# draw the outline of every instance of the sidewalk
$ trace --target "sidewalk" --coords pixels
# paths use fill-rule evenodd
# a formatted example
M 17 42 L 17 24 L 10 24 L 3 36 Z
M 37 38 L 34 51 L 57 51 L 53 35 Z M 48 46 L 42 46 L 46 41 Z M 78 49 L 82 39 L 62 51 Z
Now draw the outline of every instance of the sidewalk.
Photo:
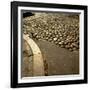
M 64 48 L 59 47 L 56 45 L 47 41 L 41 41 L 43 40 L 39 41 L 36 41 L 36 42 L 38 45 L 44 57 L 42 58 L 46 59 L 46 61 L 48 64 L 48 75 L 61 75 L 74 74 L 78 74 L 79 72 L 79 51 L 70 52 L 70 51 Z

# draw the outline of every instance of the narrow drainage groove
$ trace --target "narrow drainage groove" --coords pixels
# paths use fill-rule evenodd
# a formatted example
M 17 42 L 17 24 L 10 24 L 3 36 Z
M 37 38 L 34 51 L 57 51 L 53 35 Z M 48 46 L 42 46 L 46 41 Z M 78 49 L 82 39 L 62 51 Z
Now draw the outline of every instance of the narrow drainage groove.
M 48 76 L 48 62 L 47 64 L 46 60 L 44 60 L 44 70 L 45 76 Z
M 46 55 L 42 52 L 44 65 L 44 72 L 45 76 L 48 76 L 48 64 L 46 59 Z

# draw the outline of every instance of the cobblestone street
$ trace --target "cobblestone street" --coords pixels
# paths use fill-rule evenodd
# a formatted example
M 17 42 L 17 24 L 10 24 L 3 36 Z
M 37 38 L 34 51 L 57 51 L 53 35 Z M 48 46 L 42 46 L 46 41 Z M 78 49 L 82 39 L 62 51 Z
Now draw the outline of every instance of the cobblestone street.
M 45 76 L 58 75 L 64 75 L 75 74 L 79 74 L 79 14 L 55 13 L 39 13 L 32 12 L 32 15 L 27 17 L 24 17 L 23 20 L 23 34 L 27 35 L 33 40 L 34 40 L 38 47 L 41 51 L 41 53 L 43 57 L 44 73 Z M 28 56 L 29 55 L 25 56 L 25 52 L 29 53 L 34 48 L 28 49 L 29 51 L 25 50 L 25 47 L 27 47 L 27 44 L 24 48 L 23 46 L 23 51 L 24 59 L 22 60 L 26 61 L 22 63 L 22 70 L 23 77 L 26 76 L 24 77 L 34 76 L 33 73 L 34 73 L 33 69 L 34 65 L 33 64 L 33 60 L 34 56 L 33 55 L 28 57 Z M 29 61 L 31 58 L 31 64 Z M 30 64 L 27 63 L 29 62 Z M 40 62 L 39 64 L 41 65 Z

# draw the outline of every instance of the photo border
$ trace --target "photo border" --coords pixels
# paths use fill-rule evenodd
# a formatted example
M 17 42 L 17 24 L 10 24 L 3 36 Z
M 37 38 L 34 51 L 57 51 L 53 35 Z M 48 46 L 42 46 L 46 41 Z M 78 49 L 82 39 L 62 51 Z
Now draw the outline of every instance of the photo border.
M 19 6 L 18 9 L 18 49 L 19 47 L 18 52 L 18 83 L 24 83 L 31 82 L 29 83 L 36 82 L 50 81 L 48 80 L 53 81 L 61 81 L 68 80 L 83 79 L 84 77 L 83 72 L 84 74 L 83 66 L 84 68 L 84 60 L 82 56 L 84 51 L 84 50 L 83 46 L 84 47 L 83 43 L 84 33 L 83 35 L 84 31 L 83 33 L 84 27 L 83 28 L 84 24 L 84 20 L 83 15 L 84 17 L 84 12 L 83 10 L 79 10 L 73 9 L 74 10 L 70 9 L 59 9 L 45 8 L 31 7 L 23 7 Z M 22 28 L 22 12 L 20 11 L 24 10 L 23 11 L 25 10 L 26 12 L 26 10 L 35 12 L 39 12 L 52 13 L 66 13 L 71 14 L 69 13 L 75 14 L 79 14 L 79 25 L 80 23 L 79 27 L 80 31 L 79 29 L 80 37 L 80 41 L 79 39 L 80 43 L 80 47 L 79 56 L 80 54 L 79 61 L 79 65 L 80 63 L 79 68 L 79 72 L 80 72 L 79 74 L 65 75 L 55 75 L 49 76 L 45 77 L 47 76 L 44 76 L 40 77 L 42 76 L 30 77 L 25 77 L 21 78 L 21 67 L 22 55 L 21 50 L 22 52 L 22 30 L 21 32 Z
M 20 2 L 14 1 L 12 2 L 11 3 L 11 86 L 12 88 L 21 87 L 27 87 L 40 86 L 44 86 L 59 85 L 74 84 L 87 83 L 87 6 L 77 5 L 73 5 L 59 4 L 55 4 L 41 3 L 25 2 Z M 78 80 L 74 80 L 58 81 L 53 81 L 43 82 L 23 83 L 18 83 L 18 7 L 20 6 L 29 7 L 33 7 L 46 8 L 65 9 L 74 9 L 83 10 L 84 12 L 84 58 L 83 56 L 84 60 L 84 79 L 82 80 L 83 79 Z

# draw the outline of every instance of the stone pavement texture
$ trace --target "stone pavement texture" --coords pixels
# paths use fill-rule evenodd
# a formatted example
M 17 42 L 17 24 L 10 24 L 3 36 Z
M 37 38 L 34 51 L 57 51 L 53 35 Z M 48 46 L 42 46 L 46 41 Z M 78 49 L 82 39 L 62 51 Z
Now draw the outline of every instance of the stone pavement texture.
M 79 72 L 79 15 L 77 14 L 58 13 L 41 13 L 33 12 L 34 14 L 33 16 L 29 16 L 25 18 L 23 18 L 23 32 L 24 34 L 28 34 L 30 38 L 32 38 L 36 43 L 39 47 L 41 51 L 43 57 L 44 65 L 45 75 L 63 75 L 74 74 L 78 74 Z M 25 61 L 24 67 L 26 70 L 24 69 L 26 73 L 26 76 L 28 76 L 31 74 L 29 73 L 33 73 L 32 65 L 31 63 L 30 70 L 26 68 L 27 67 L 29 66 L 29 59 L 26 55 L 24 62 Z M 32 71 L 32 72 L 29 72 L 31 70 Z M 33 60 L 32 58 L 31 62 Z

